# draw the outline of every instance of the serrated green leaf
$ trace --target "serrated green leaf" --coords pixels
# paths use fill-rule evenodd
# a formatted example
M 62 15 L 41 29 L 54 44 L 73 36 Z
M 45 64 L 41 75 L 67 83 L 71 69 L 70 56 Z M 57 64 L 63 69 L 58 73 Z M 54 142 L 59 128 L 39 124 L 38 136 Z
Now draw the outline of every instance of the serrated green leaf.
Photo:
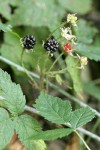
M 0 95 L 4 98 L 4 102 L 6 106 L 11 113 L 16 116 L 17 115 L 21 114 L 24 110 L 25 105 L 26 101 L 24 96 L 23 95 L 22 91 L 19 85 L 14 84 L 16 83 L 11 82 L 9 75 L 7 75 L 7 73 L 2 70 L 0 70 Z
M 67 128 L 69 129 L 61 128 L 63 129 L 58 129 L 50 130 L 46 131 L 38 132 L 32 135 L 33 136 L 29 139 L 37 140 L 41 140 L 39 139 L 46 140 L 54 140 L 58 138 L 63 138 L 61 137 L 68 136 L 73 130 L 70 128 L 71 129 Z
M 62 17 L 64 13 L 64 9 L 56 5 L 54 0 L 47 1 L 47 0 L 42 1 L 44 0 L 32 0 L 28 1 L 28 2 L 27 4 L 27 0 L 23 0 L 19 3 L 19 7 L 15 10 L 14 16 L 13 14 L 12 18 L 10 22 L 13 26 L 18 25 L 25 25 L 36 26 L 40 27 L 41 26 L 47 26 L 53 23 L 53 24 L 57 23 L 55 22 Z
M 41 140 L 34 140 L 36 141 L 32 140 L 28 140 L 28 138 L 32 136 L 35 132 L 40 132 L 41 130 L 39 123 L 33 118 L 31 116 L 25 115 L 23 115 L 19 117 L 14 120 L 15 124 L 15 128 L 19 138 L 21 142 L 25 145 L 26 149 L 33 150 L 45 150 L 46 148 L 46 147 L 45 143 Z
M 92 60 L 99 61 L 100 61 L 100 47 L 89 45 L 79 44 L 77 47 L 78 50 L 76 52 L 82 55 L 87 57 L 88 58 Z
M 100 101 L 100 87 L 99 87 L 92 83 L 87 83 L 85 84 L 84 85 L 84 91 L 90 95 L 94 97 Z
M 73 129 L 74 127 L 75 129 L 84 125 L 89 122 L 94 118 L 95 114 L 89 107 L 83 107 L 85 108 L 81 108 L 76 110 L 72 112 L 70 123 Z
M 73 83 L 74 90 L 78 93 L 78 92 L 82 92 L 83 88 L 82 82 L 80 76 L 80 71 L 79 66 L 80 68 L 80 63 L 77 61 L 80 61 L 75 58 L 71 56 L 68 56 L 66 59 L 67 68 L 70 75 L 72 79 Z
M 0 22 L 0 30 L 4 31 L 5 32 L 12 31 L 11 28 L 13 27 L 10 25 L 6 25 Z
M 36 101 L 35 108 L 38 110 L 40 114 L 48 120 L 54 123 L 63 124 L 67 123 L 69 121 L 71 112 L 71 106 L 69 102 L 70 101 L 65 100 L 67 101 L 62 101 L 62 99 L 59 99 L 61 98 L 51 96 L 43 92 L 41 92 L 41 93 L 37 100 Z
M 83 0 L 85 1 L 77 0 L 58 0 L 61 5 L 65 8 L 72 12 L 82 14 L 82 15 L 87 13 L 91 10 L 92 2 L 91 0 Z
M 77 27 L 74 28 L 75 34 L 76 32 L 77 41 L 80 43 L 81 42 L 85 44 L 89 44 L 93 42 L 93 38 L 97 32 L 97 29 L 96 28 L 91 26 L 89 23 L 84 20 L 80 19 L 78 22 Z
M 2 108 L 0 108 L 0 149 L 3 149 L 10 141 L 14 133 L 14 126 L 12 121 L 10 120 L 8 112 L 4 109 Z

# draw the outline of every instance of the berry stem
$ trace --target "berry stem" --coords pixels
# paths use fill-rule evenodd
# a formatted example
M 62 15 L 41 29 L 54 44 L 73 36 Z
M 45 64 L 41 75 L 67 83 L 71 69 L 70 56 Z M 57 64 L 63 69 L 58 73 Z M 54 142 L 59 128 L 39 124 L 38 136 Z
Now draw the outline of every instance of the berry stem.
M 15 33 L 17 32 L 9 31 L 10 33 L 14 35 L 20 39 L 21 37 L 20 38 L 19 34 Z
M 64 53 L 63 51 L 56 59 L 51 66 L 48 71 L 49 73 L 50 71 L 54 66 L 59 59 Z
M 46 91 L 48 94 L 48 82 L 49 78 L 47 73 L 46 78 Z
M 75 130 L 74 131 L 82 141 L 87 149 L 87 150 L 91 150 L 87 144 L 79 133 Z
M 65 73 L 65 71 L 69 69 L 65 68 L 64 69 L 56 71 L 51 71 L 47 73 L 49 74 L 53 74 L 51 75 L 57 74 L 61 74 Z

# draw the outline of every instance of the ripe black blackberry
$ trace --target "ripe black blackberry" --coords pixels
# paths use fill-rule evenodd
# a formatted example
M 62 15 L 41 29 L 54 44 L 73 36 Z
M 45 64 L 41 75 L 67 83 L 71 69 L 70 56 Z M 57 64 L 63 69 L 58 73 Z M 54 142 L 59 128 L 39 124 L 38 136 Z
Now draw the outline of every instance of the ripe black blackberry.
M 55 40 L 53 36 L 51 38 L 47 40 L 44 44 L 44 48 L 48 51 L 51 56 L 52 56 L 54 52 L 58 50 L 59 45 L 57 41 Z
M 21 38 L 21 43 L 24 49 L 28 50 L 32 50 L 33 49 L 35 44 L 36 44 L 36 40 L 34 36 L 32 35 L 26 35 L 25 37 Z

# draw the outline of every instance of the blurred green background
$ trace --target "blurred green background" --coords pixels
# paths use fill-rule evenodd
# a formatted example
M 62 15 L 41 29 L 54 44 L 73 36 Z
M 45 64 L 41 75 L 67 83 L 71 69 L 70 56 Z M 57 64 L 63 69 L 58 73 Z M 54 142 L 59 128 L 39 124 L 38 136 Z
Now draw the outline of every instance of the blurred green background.
M 0 22 L 12 25 L 14 31 L 18 33 L 22 37 L 28 34 L 33 34 L 36 38 L 38 44 L 35 47 L 34 52 L 29 54 L 25 53 L 24 58 L 24 62 L 26 67 L 31 71 L 38 73 L 38 65 L 41 69 L 44 64 L 44 60 L 46 59 L 45 52 L 42 46 L 42 40 L 46 40 L 50 33 L 56 28 L 64 21 L 66 20 L 67 14 L 72 13 L 76 13 L 79 20 L 77 29 L 74 31 L 77 37 L 77 41 L 79 44 L 78 49 L 78 53 L 83 56 L 87 57 L 89 62 L 83 75 L 81 80 L 87 81 L 84 86 L 84 90 L 86 99 L 85 102 L 89 104 L 99 111 L 100 109 L 100 51 L 100 0 L 0 0 Z M 16 63 L 17 64 L 21 65 L 21 56 L 22 48 L 19 39 L 13 35 L 9 33 L 3 33 L 1 30 L 0 35 L 0 55 Z M 26 95 L 27 99 L 27 103 L 30 105 L 33 104 L 34 100 L 37 96 L 39 92 L 35 92 L 35 89 L 31 87 L 25 74 L 20 72 L 13 67 L 1 61 L 0 62 L 0 67 L 4 70 L 8 71 L 11 75 L 13 81 L 21 84 L 23 91 Z M 93 150 L 99 150 L 99 143 L 91 140 L 90 144 Z M 54 34 L 55 38 L 58 38 L 60 33 L 60 28 Z M 64 145 L 66 140 L 62 140 L 62 145 L 60 150 L 65 150 Z M 98 125 L 94 132 L 99 135 L 100 129 Z M 54 95 L 62 96 L 60 94 L 51 90 Z M 90 126 L 90 131 L 92 127 L 97 121 L 97 117 L 94 122 Z M 66 148 L 66 150 L 76 150 L 74 149 L 70 149 Z M 54 60 L 51 58 L 50 63 Z M 47 129 L 47 124 L 46 127 Z

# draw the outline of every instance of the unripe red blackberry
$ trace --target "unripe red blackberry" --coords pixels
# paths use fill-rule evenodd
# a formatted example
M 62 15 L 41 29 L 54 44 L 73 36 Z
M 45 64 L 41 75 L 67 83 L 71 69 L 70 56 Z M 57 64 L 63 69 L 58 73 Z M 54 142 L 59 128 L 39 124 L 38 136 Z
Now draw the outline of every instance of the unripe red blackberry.
M 73 48 L 71 44 L 70 43 L 66 43 L 64 46 L 64 50 L 67 52 L 71 51 Z
M 25 37 L 21 38 L 21 43 L 24 49 L 30 50 L 33 49 L 35 44 L 36 44 L 36 40 L 34 36 L 32 35 L 26 35 Z
M 59 46 L 58 42 L 53 38 L 55 37 L 51 37 L 51 38 L 47 40 L 44 44 L 44 47 L 49 53 L 51 55 L 56 51 L 57 51 Z

